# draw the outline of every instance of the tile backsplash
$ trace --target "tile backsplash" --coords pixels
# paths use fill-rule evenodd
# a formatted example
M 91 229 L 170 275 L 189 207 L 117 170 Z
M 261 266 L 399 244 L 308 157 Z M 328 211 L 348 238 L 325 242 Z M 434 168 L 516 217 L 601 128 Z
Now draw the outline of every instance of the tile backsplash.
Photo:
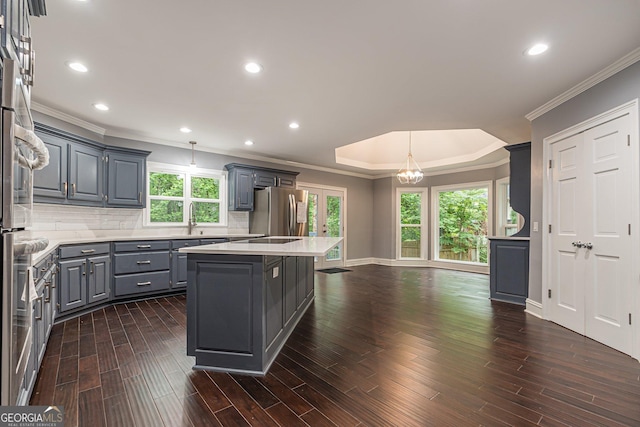
M 188 227 L 144 227 L 144 209 L 105 208 L 87 207 L 34 203 L 32 217 L 33 226 L 29 228 L 34 231 L 67 231 L 71 232 L 86 231 L 91 231 L 95 232 L 108 230 L 133 231 L 151 235 L 160 235 L 170 230 L 172 234 L 180 234 L 183 230 L 185 235 Z M 196 231 L 201 231 L 205 234 L 224 233 L 247 233 L 249 228 L 249 217 L 248 212 L 228 212 L 228 227 L 196 227 Z

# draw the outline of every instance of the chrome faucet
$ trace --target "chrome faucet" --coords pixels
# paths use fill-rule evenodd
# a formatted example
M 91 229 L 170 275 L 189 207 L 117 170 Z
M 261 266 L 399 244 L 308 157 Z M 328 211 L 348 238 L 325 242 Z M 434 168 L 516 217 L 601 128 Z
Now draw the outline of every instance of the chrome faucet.
M 189 206 L 188 230 L 188 234 L 191 235 L 194 227 L 197 225 L 196 218 L 194 211 L 194 209 L 193 202 L 191 202 Z

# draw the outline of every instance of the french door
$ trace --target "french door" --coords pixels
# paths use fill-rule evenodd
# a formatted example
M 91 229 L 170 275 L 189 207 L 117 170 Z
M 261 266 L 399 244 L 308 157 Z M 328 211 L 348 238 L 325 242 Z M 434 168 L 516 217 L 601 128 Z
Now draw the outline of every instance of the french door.
M 298 188 L 309 191 L 308 208 L 308 214 L 309 236 L 336 237 L 343 237 L 345 230 L 344 217 L 345 219 L 345 190 L 341 189 L 315 187 L 311 186 L 298 186 Z M 315 269 L 320 269 L 344 266 L 344 239 L 339 245 L 334 248 L 324 257 L 315 257 Z
M 550 283 L 547 297 L 550 301 L 550 317 L 552 321 L 628 354 L 632 352 L 631 314 L 633 310 L 633 270 L 631 224 L 633 223 L 632 194 L 633 152 L 630 141 L 631 121 L 628 113 L 550 144 L 550 236 Z

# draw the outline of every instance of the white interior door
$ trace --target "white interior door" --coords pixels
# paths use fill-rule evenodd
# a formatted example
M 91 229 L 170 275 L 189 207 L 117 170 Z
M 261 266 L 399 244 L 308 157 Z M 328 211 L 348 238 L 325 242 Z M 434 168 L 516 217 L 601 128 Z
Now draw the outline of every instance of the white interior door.
M 336 237 L 343 237 L 345 228 L 344 220 L 345 216 L 345 191 L 338 189 L 330 189 L 307 186 L 298 186 L 299 189 L 307 190 L 309 194 L 308 210 L 309 214 L 308 222 L 310 236 Z M 315 262 L 315 269 L 338 267 L 344 266 L 344 240 L 338 246 L 333 249 L 324 257 L 316 257 Z
M 550 241 L 551 259 L 551 320 L 566 327 L 628 354 L 632 352 L 632 330 L 629 319 L 632 308 L 632 241 L 630 229 L 632 221 L 632 151 L 629 143 L 630 119 L 627 114 L 552 144 L 551 149 L 552 168 L 551 172 L 552 198 L 551 218 L 552 232 Z

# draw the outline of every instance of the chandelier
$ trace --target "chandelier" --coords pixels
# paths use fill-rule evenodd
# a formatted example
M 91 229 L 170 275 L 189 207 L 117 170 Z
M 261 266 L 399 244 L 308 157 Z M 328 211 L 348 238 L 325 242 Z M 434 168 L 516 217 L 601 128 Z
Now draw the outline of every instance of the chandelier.
M 424 175 L 421 169 L 417 163 L 414 159 L 411 152 L 411 130 L 409 133 L 409 151 L 406 163 L 406 165 L 397 172 L 396 176 L 398 180 L 401 184 L 416 184 L 422 180 Z

